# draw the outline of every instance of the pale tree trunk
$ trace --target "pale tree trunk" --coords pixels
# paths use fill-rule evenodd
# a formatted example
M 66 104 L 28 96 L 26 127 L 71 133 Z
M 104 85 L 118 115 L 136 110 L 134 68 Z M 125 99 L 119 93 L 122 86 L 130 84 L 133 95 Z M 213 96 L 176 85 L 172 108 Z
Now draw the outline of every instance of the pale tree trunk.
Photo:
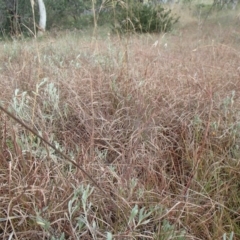
M 38 0 L 39 10 L 40 19 L 39 20 L 39 29 L 38 33 L 40 33 L 40 34 L 44 32 L 45 32 L 46 26 L 47 17 L 45 5 L 43 0 Z

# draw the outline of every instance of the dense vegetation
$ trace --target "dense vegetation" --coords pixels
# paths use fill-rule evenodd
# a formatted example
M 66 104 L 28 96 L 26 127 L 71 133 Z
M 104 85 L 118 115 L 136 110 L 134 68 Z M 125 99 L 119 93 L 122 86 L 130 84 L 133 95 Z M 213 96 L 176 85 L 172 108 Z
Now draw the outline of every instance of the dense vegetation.
M 91 3 L 91 1 L 71 1 L 61 0 L 57 1 L 49 0 L 45 2 L 48 17 L 47 24 L 48 30 L 55 28 L 56 29 L 82 29 L 88 26 L 99 25 L 112 25 L 113 29 L 122 32 L 131 31 L 138 32 L 159 32 L 171 30 L 174 23 L 176 23 L 178 18 L 172 15 L 171 10 L 166 10 L 159 4 L 144 4 L 137 0 L 121 1 L 116 0 L 114 1 L 98 1 Z M 34 9 L 31 9 L 31 5 L 30 1 L 21 1 L 16 4 L 7 4 L 2 0 L 0 3 L 0 26 L 2 34 L 18 36 L 22 34 L 31 34 L 34 30 L 33 17 L 37 23 L 38 16 L 38 5 L 34 4 Z
M 165 8 L 160 5 L 146 4 L 139 4 L 139 2 L 133 1 L 129 1 L 129 3 L 117 10 L 115 22 L 111 25 L 113 25 L 113 30 L 121 33 L 126 32 L 150 33 L 154 33 L 169 32 L 172 28 L 174 24 L 178 21 L 178 17 L 173 16 L 170 9 L 166 10 Z
M 173 14 L 168 4 L 162 2 L 174 4 L 174 0 L 118 0 L 58 0 L 44 0 L 47 11 L 47 26 L 48 30 L 73 29 L 83 29 L 88 26 L 99 25 L 112 26 L 113 30 L 118 33 L 129 32 L 166 32 L 170 31 L 178 20 L 180 16 Z M 23 0 L 0 0 L 0 33 L 5 36 L 10 36 L 19 37 L 24 35 L 28 35 L 32 36 L 35 31 L 34 29 L 39 25 L 34 23 L 34 19 L 38 23 L 39 11 L 37 1 Z M 205 19 L 214 11 L 225 10 L 228 8 L 236 8 L 237 4 L 237 0 L 229 0 L 215 1 L 210 3 L 204 2 L 198 3 L 192 0 L 183 0 L 185 6 L 193 7 L 195 15 L 205 15 Z M 32 10 L 31 2 L 35 3 Z
M 182 13 L 180 22 L 169 33 L 153 34 L 136 33 L 124 36 L 115 34 L 107 27 L 79 30 L 51 30 L 40 38 L 24 38 L 2 41 L 0 45 L 1 79 L 0 120 L 0 239 L 47 239 L 51 240 L 76 239 L 152 239 L 161 240 L 176 239 L 181 240 L 196 239 L 240 239 L 240 164 L 240 114 L 239 62 L 240 52 L 239 16 L 231 11 L 217 12 L 207 19 L 198 8 L 189 11 L 177 5 L 173 12 Z

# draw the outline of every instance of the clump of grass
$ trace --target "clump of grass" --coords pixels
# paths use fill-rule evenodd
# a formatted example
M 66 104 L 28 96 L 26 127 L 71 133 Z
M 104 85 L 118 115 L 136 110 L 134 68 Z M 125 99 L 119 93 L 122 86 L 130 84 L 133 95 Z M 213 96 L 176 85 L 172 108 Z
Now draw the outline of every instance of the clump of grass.
M 87 40 L 73 32 L 74 38 L 69 38 L 69 32 L 53 42 L 47 38 L 41 40 L 39 53 L 40 61 L 36 59 L 35 44 L 30 41 L 16 45 L 16 51 L 7 51 L 1 55 L 1 62 L 9 62 L 2 67 L 1 76 L 1 103 L 23 122 L 31 127 L 93 177 L 102 191 L 82 172 L 78 168 L 23 127 L 1 111 L 1 142 L 0 180 L 1 184 L 0 207 L 0 236 L 4 239 L 133 239 L 214 239 L 239 238 L 239 162 L 239 103 L 238 74 L 239 54 L 232 35 L 225 34 L 221 39 L 211 40 L 223 30 L 219 26 L 210 35 L 203 35 L 199 40 L 199 34 L 189 31 L 187 39 L 177 35 L 165 35 L 160 37 L 155 35 L 133 36 L 128 40 L 127 49 L 124 40 L 109 36 L 105 39 L 98 39 L 98 49 Z M 34 108 L 34 119 L 31 115 Z

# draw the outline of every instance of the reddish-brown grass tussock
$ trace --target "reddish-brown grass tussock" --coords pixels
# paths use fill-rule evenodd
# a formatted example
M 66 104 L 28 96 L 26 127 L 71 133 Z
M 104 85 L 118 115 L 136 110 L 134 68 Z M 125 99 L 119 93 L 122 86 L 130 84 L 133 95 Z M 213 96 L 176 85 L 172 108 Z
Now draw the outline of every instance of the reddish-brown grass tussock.
M 74 33 L 62 34 L 60 38 L 53 41 L 47 37 L 37 42 L 33 41 L 14 43 L 10 42 L 0 47 L 5 52 L 1 54 L 2 67 L 1 72 L 1 104 L 46 140 L 54 145 L 84 170 L 97 182 L 97 186 L 79 169 L 57 152 L 3 112 L 1 112 L 0 211 L 0 239 L 221 239 L 224 234 L 230 235 L 233 231 L 236 240 L 240 237 L 239 206 L 240 151 L 239 146 L 239 98 L 240 62 L 239 47 L 236 43 L 233 24 L 223 36 L 221 27 L 209 24 L 206 28 L 196 31 L 190 27 L 181 28 L 177 34 L 157 35 L 134 35 L 127 39 L 119 39 L 114 35 L 93 42 Z

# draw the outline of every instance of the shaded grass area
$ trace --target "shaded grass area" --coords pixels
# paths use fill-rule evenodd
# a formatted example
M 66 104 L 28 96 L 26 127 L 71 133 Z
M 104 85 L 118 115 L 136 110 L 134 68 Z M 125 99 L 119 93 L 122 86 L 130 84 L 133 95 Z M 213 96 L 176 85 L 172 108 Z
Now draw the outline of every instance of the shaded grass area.
M 176 34 L 154 35 L 135 35 L 128 39 L 119 39 L 115 36 L 110 36 L 94 41 L 78 32 L 60 33 L 57 39 L 51 36 L 41 39 L 37 44 L 33 41 L 4 43 L 0 45 L 1 73 L 1 104 L 50 142 L 91 175 L 105 193 L 104 195 L 82 172 L 20 125 L 1 112 L 0 211 L 0 235 L 2 239 L 110 239 L 221 239 L 224 234 L 228 236 L 233 232 L 236 239 L 240 238 L 239 205 L 240 201 L 239 190 L 240 167 L 239 108 L 239 50 L 237 32 L 234 24 L 223 31 L 221 26 L 213 24 L 201 29 L 196 25 L 182 27 Z

